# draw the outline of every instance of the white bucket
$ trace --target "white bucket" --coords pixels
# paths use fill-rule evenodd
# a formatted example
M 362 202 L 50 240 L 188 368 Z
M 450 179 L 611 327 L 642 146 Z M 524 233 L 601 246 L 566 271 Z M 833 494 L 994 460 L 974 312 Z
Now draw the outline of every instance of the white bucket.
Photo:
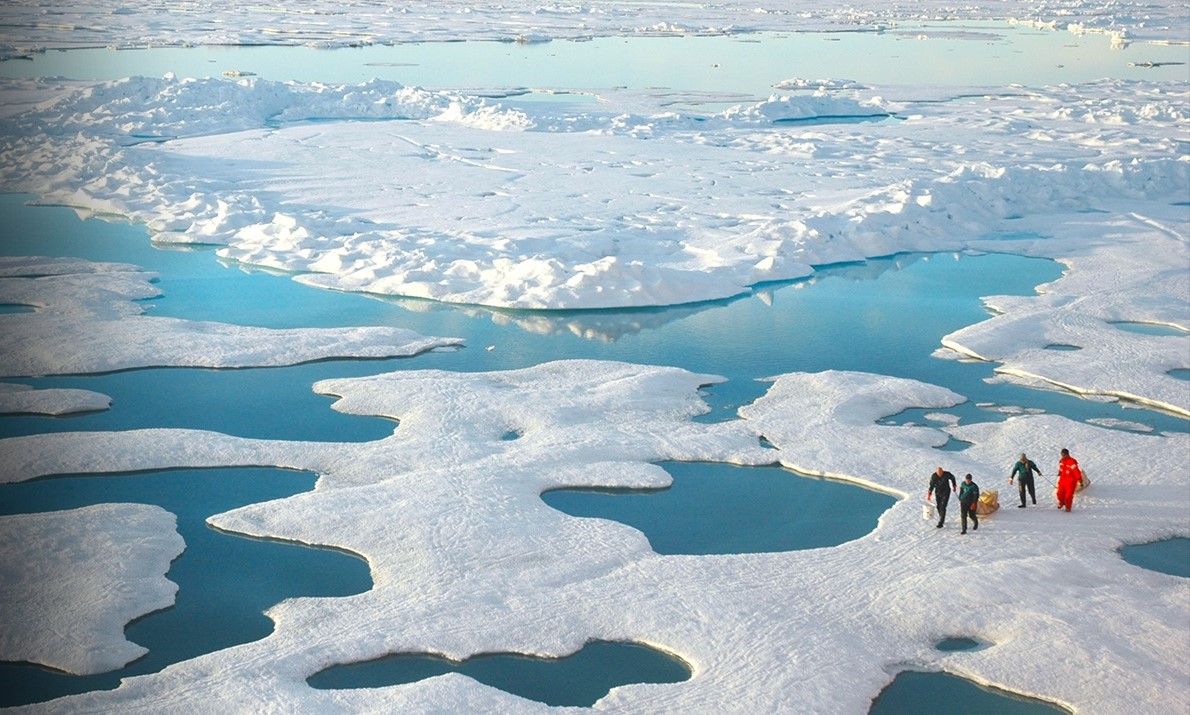
M 931 503 L 926 503 L 922 505 L 923 507 L 923 519 L 928 520 L 934 520 L 934 505 Z

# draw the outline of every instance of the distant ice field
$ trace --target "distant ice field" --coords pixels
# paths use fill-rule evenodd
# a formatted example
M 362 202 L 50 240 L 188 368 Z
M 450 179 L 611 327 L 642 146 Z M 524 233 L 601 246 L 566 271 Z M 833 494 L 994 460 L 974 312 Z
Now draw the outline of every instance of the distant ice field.
M 374 0 L 345 0 L 331 4 L 316 3 L 244 5 L 233 0 L 213 0 L 183 5 L 152 0 L 134 5 L 83 4 L 58 0 L 39 0 L 12 5 L 5 11 L 15 30 L 0 46 L 19 52 L 48 47 L 199 45 L 303 45 L 333 47 L 425 41 L 495 40 L 532 43 L 555 39 L 587 39 L 605 36 L 668 36 L 738 34 L 795 28 L 806 31 L 876 31 L 893 29 L 904 23 L 940 19 L 997 19 L 1074 34 L 1097 33 L 1117 43 L 1149 39 L 1178 39 L 1185 17 L 1177 3 L 1143 0 L 1104 4 L 1090 0 L 974 0 L 958 6 L 948 0 L 920 0 L 910 5 L 864 2 L 842 5 L 826 0 L 772 0 L 762 3 L 734 0 L 693 3 L 682 0 L 661 0 L 544 4 L 530 0 L 417 0 L 398 5 Z
M 606 37 L 533 43 L 488 41 L 452 42 L 420 42 L 335 48 L 232 45 L 148 48 L 47 50 L 0 63 L 0 77 L 60 77 L 83 80 L 108 80 L 137 75 L 158 76 L 170 71 L 181 77 L 255 76 L 281 81 L 357 83 L 379 78 L 434 89 L 474 89 L 597 90 L 618 87 L 729 93 L 725 100 L 767 96 L 789 78 L 850 78 L 881 85 L 918 84 L 999 87 L 1015 84 L 1034 86 L 1112 78 L 1146 80 L 1177 80 L 1185 77 L 1187 57 L 1185 45 L 1140 41 L 1110 49 L 1101 33 L 1077 34 L 987 20 L 983 21 L 906 22 L 878 31 L 830 32 L 763 32 L 746 34 L 669 37 Z

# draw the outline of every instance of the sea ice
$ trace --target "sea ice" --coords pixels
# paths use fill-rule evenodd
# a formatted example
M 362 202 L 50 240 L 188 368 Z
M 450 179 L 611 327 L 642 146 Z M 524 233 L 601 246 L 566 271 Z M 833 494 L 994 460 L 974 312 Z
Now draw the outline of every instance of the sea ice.
M 21 95 L 41 86 L 48 99 L 14 114 L 0 137 L 4 186 L 92 211 L 120 214 L 144 223 L 159 241 L 221 243 L 220 255 L 243 263 L 291 271 L 304 283 L 320 287 L 513 308 L 574 309 L 675 305 L 734 296 L 759 283 L 808 276 L 813 266 L 912 251 L 991 250 L 1054 258 L 1070 266 L 1070 274 L 1033 299 L 988 299 L 1004 315 L 947 337 L 945 345 L 964 354 L 1002 363 L 1000 374 L 1086 394 L 1118 397 L 1186 415 L 1190 394 L 1169 372 L 1189 368 L 1190 336 L 1124 336 L 1110 321 L 1151 321 L 1186 328 L 1190 276 L 1174 268 L 1187 264 L 1185 197 L 1190 169 L 1179 133 L 1187 118 L 1185 87 L 1156 82 L 1099 81 L 1074 87 L 1010 88 L 975 97 L 965 88 L 843 88 L 763 101 L 704 116 L 642 106 L 647 93 L 629 93 L 633 112 L 618 111 L 612 89 L 609 106 L 542 103 L 530 111 L 475 97 L 372 81 L 361 85 L 283 83 L 256 78 L 195 80 L 164 77 L 90 83 L 10 82 L 7 90 Z M 786 120 L 891 113 L 901 120 L 880 124 L 804 125 Z M 1066 354 L 1033 343 L 1043 337 L 1083 348 Z M 141 137 L 175 137 L 169 142 L 134 143 Z
M 949 390 L 897 378 L 844 372 L 780 375 L 767 394 L 728 423 L 702 424 L 690 420 L 707 408 L 696 395 L 699 385 L 717 379 L 676 369 L 569 360 L 497 374 L 412 371 L 319 383 L 318 390 L 342 396 L 337 410 L 398 418 L 402 429 L 378 443 L 336 445 L 261 441 L 183 430 L 40 435 L 0 441 L 4 481 L 64 471 L 99 471 L 221 464 L 274 464 L 320 473 L 315 491 L 214 516 L 211 524 L 238 533 L 334 546 L 367 557 L 376 587 L 358 597 L 289 599 L 268 611 L 277 629 L 267 638 L 176 664 L 160 673 L 126 680 L 118 690 L 73 696 L 55 705 L 66 710 L 156 708 L 183 701 L 216 710 L 380 711 L 449 708 L 537 712 L 541 706 L 453 675 L 402 686 L 352 691 L 314 691 L 303 679 L 326 667 L 396 652 L 428 652 L 458 659 L 490 651 L 564 656 L 593 639 L 640 641 L 677 654 L 694 668 L 688 683 L 619 687 L 597 704 L 604 711 L 859 712 L 904 667 L 939 669 L 1090 712 L 1122 712 L 1148 702 L 1186 707 L 1185 583 L 1123 562 L 1118 547 L 1181 533 L 1190 501 L 1182 467 L 1189 436 L 1151 436 L 1081 424 L 1053 415 L 1011 417 L 1007 422 L 936 428 L 880 425 L 876 421 L 911 407 L 944 408 L 963 399 Z M 544 505 L 538 495 L 549 488 L 586 486 L 661 487 L 669 477 L 651 462 L 669 459 L 764 464 L 775 457 L 797 469 L 871 486 L 902 498 L 867 537 L 831 549 L 708 557 L 657 556 L 637 531 L 609 520 L 571 518 Z M 1053 510 L 1042 479 L 1038 509 L 998 511 L 960 543 L 953 522 L 941 531 L 921 521 L 918 505 L 935 465 L 974 475 L 984 489 L 1005 489 L 1012 456 L 1026 449 L 1052 478 L 1058 447 L 1069 446 L 1095 479 L 1070 514 Z M 956 632 L 990 644 L 980 651 L 943 653 L 933 644 Z M 973 445 L 961 454 L 937 451 L 950 435 Z M 501 439 L 510 427 L 522 432 L 518 440 Z M 758 447 L 762 433 L 779 451 Z M 1036 657 L 1036 643 L 1046 642 L 1046 659 Z
M 73 674 L 86 675 L 117 669 L 148 651 L 124 638 L 124 626 L 132 619 L 173 604 L 176 585 L 165 577 L 171 561 L 185 549 L 182 539 L 176 532 L 174 515 L 156 506 L 136 504 L 104 504 L 66 511 L 0 516 L 0 620 L 0 660 L 33 662 Z
M 1092 424 L 1100 426 L 1146 433 L 1152 432 L 1153 428 L 1145 424 L 1131 421 L 1108 418 L 1093 418 L 1086 421 Z
M 185 12 L 162 0 L 116 5 L 39 0 L 11 5 L 4 10 L 9 23 L 21 33 L 9 32 L 0 46 L 10 57 L 56 47 L 135 47 L 177 45 L 303 45 L 337 47 L 408 42 L 479 40 L 513 42 L 544 42 L 554 39 L 587 39 L 598 36 L 677 36 L 775 31 L 894 31 L 902 22 L 914 20 L 1005 19 L 1024 25 L 1074 33 L 1103 32 L 1121 45 L 1132 39 L 1164 39 L 1183 31 L 1185 19 L 1176 3 L 1129 0 L 1106 5 L 1088 0 L 973 0 L 957 5 L 949 0 L 918 0 L 911 5 L 866 1 L 842 5 L 826 0 L 772 0 L 759 4 L 750 0 L 721 0 L 695 4 L 682 0 L 658 0 L 640 3 L 543 3 L 526 0 L 418 0 L 397 5 L 369 0 L 314 2 L 297 7 L 283 4 L 244 5 L 233 0 L 206 0 Z
M 330 357 L 390 357 L 414 355 L 434 348 L 461 344 L 458 338 L 426 338 L 406 329 L 383 327 L 278 330 L 147 316 L 137 302 L 161 293 L 150 281 L 153 276 L 129 265 L 96 263 L 72 259 L 0 258 L 0 301 L 36 306 L 34 313 L 0 314 L 0 329 L 6 337 L 0 348 L 0 374 L 27 376 L 100 372 L 155 366 L 244 367 L 286 365 Z
M 27 385 L 7 383 L 0 383 L 0 414 L 37 414 L 55 416 L 106 410 L 111 406 L 111 397 L 88 390 L 74 389 L 35 389 Z
M 544 707 L 453 675 L 401 687 L 315 692 L 303 680 L 323 667 L 395 652 L 569 654 L 591 639 L 636 640 L 679 654 L 695 671 L 688 683 L 617 688 L 596 709 L 619 712 L 861 712 L 900 669 L 943 670 L 1089 712 L 1190 711 L 1185 580 L 1126 565 L 1119 546 L 1186 534 L 1188 435 L 1139 433 L 1022 411 L 999 423 L 930 426 L 878 424 L 907 408 L 946 409 L 965 399 L 946 388 L 846 371 L 775 376 L 770 390 L 732 421 L 701 425 L 698 388 L 719 378 L 674 369 L 574 360 L 504 373 L 405 372 L 318 384 L 344 411 L 398 418 L 402 428 L 378 443 L 339 444 L 253 440 L 189 430 L 43 434 L 0 440 L 0 483 L 56 474 L 221 465 L 271 465 L 319 472 L 315 491 L 214 516 L 211 524 L 244 534 L 340 547 L 368 558 L 376 588 L 357 597 L 289 599 L 270 609 L 272 635 L 54 704 L 59 710 L 364 711 L 545 711 Z M 93 83 L 48 79 L 0 81 L 0 187 L 142 222 L 161 240 L 214 243 L 235 260 L 297 272 L 310 285 L 503 306 L 557 308 L 666 305 L 734 295 L 759 282 L 809 275 L 815 265 L 909 251 L 998 250 L 1059 259 L 1069 272 L 1028 298 L 988 297 L 996 317 L 946 336 L 953 352 L 1001 363 L 1000 376 L 1189 413 L 1190 392 L 1168 372 L 1188 368 L 1190 336 L 1125 334 L 1110 323 L 1143 320 L 1188 329 L 1186 85 L 1108 80 L 1057 87 L 878 87 L 828 78 L 782 85 L 795 93 L 712 115 L 673 112 L 672 97 L 605 91 L 605 105 L 508 106 L 474 96 L 375 82 L 353 85 L 281 83 L 250 77 L 198 80 L 168 76 Z M 1009 2 L 919 3 L 911 10 L 882 3 L 547 5 L 520 2 L 383 4 L 359 0 L 298 10 L 213 1 L 186 15 L 157 1 L 113 7 L 44 1 L 6 7 L 8 55 L 56 46 L 251 43 L 345 45 L 406 40 L 534 39 L 838 28 L 884 31 L 907 17 L 1011 17 L 1026 25 L 1184 42 L 1185 12 L 1178 3 Z M 0 302 L 36 305 L 37 313 L 0 315 L 0 374 L 99 371 L 151 365 L 279 364 L 334 355 L 409 354 L 454 342 L 391 329 L 269 331 L 145 316 L 135 301 L 156 294 L 148 275 L 128 266 L 39 259 L 0 261 Z M 124 621 L 170 602 L 164 568 L 181 547 L 169 515 L 149 506 L 103 505 L 73 512 L 2 517 L 3 600 L 34 611 L 3 630 L 3 655 L 84 673 L 117 666 L 138 652 L 119 632 Z M 707 557 L 658 557 L 636 530 L 607 520 L 573 518 L 546 507 L 538 495 L 552 487 L 663 487 L 668 477 L 654 462 L 669 459 L 761 464 L 775 459 L 798 470 L 881 489 L 901 498 L 870 535 L 831 550 Z M 936 465 L 1004 490 L 1012 456 L 1024 449 L 1042 464 L 1040 508 L 997 512 L 967 539 L 922 523 L 917 500 Z M 1095 480 L 1069 515 L 1051 508 L 1046 488 L 1060 447 L 1069 447 Z M 959 633 L 989 645 L 980 651 L 941 653 L 933 644 Z M 864 125 L 797 122 L 842 114 L 896 117 Z M 36 596 L 63 583 L 88 612 Z M 65 646 L 28 625 L 50 621 L 77 640 Z M 126 601 L 103 579 L 140 584 Z M 951 437 L 972 445 L 960 453 L 938 451 Z M 49 550 L 17 570 L 13 555 Z
M 942 344 L 960 353 L 999 363 L 998 373 L 1021 377 L 1034 385 L 1038 379 L 1077 393 L 1114 396 L 1190 417 L 1190 386 L 1170 375 L 1171 370 L 1184 369 L 1190 359 L 1190 335 L 1145 335 L 1119 329 L 1111 323 L 1134 320 L 1179 326 L 1184 331 L 1190 330 L 1190 249 L 1186 223 L 1180 223 L 1177 209 L 1172 209 L 1164 221 L 1123 211 L 1111 220 L 1070 216 L 1060 223 L 1047 219 L 1044 228 L 1060 241 L 1071 237 L 1088 248 L 1062 259 L 1071 269 L 1058 280 L 1040 287 L 1038 296 L 1000 296 L 984 298 L 995 316 L 946 336 Z M 1045 349 L 1054 344 L 1074 346 L 1077 350 Z M 1022 228 L 1035 222 L 1022 218 Z

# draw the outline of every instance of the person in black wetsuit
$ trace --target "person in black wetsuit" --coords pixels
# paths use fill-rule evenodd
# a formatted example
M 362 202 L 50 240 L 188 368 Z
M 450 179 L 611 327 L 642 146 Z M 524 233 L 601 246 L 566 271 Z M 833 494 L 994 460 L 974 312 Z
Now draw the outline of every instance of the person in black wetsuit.
M 942 528 L 945 520 L 947 506 L 952 488 L 957 490 L 957 483 L 954 475 L 939 466 L 931 476 L 927 496 L 927 500 L 931 499 L 931 494 L 937 493 L 936 505 L 939 513 L 939 520 L 935 528 Z

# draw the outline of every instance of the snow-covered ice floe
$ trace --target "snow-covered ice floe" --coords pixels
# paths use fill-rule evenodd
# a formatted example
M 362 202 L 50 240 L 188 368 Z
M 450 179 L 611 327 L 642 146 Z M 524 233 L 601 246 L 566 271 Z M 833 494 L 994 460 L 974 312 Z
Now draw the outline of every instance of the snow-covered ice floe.
M 687 683 L 619 687 L 596 705 L 612 712 L 860 712 L 900 668 L 938 669 L 1089 712 L 1124 712 L 1139 703 L 1185 705 L 1184 580 L 1127 565 L 1117 548 L 1182 533 L 1190 500 L 1182 467 L 1190 435 L 1154 436 L 1081 424 L 1053 415 L 1015 416 L 1002 423 L 936 427 L 880 425 L 875 421 L 913 406 L 944 410 L 964 399 L 948 390 L 898 378 L 847 372 L 785 375 L 735 421 L 705 425 L 691 420 L 706 409 L 697 388 L 718 379 L 677 369 L 570 360 L 510 372 L 460 374 L 430 370 L 319 382 L 318 391 L 341 396 L 336 410 L 399 418 L 401 429 L 375 443 L 334 445 L 253 440 L 186 430 L 37 435 L 0 441 L 0 482 L 65 472 L 270 464 L 320 473 L 315 491 L 214 516 L 211 524 L 237 533 L 338 547 L 366 557 L 376 587 L 355 597 L 289 599 L 268 611 L 277 629 L 267 638 L 176 664 L 157 674 L 127 679 L 116 691 L 81 694 L 58 703 L 64 710 L 154 709 L 185 701 L 211 710 L 420 711 L 438 708 L 534 712 L 545 708 L 457 675 L 402 686 L 346 691 L 314 690 L 304 679 L 332 665 L 372 659 L 392 652 L 428 652 L 458 659 L 490 651 L 562 656 L 595 639 L 637 641 L 674 653 L 693 668 Z M 775 454 L 786 466 L 879 489 L 904 498 L 884 514 L 875 533 L 832 549 L 723 556 L 658 556 L 639 532 L 615 522 L 571 517 L 546 507 L 538 495 L 558 487 L 658 487 L 669 478 L 654 462 L 673 459 L 768 464 Z M 962 548 L 921 519 L 918 498 L 939 459 L 955 474 L 973 473 L 983 488 L 996 488 L 1023 445 L 1052 476 L 1058 447 L 1066 445 L 1097 476 L 1070 514 L 1054 509 L 1041 481 L 1039 508 L 1003 511 L 981 522 L 979 548 Z M 989 645 L 975 652 L 941 652 L 934 643 L 957 633 Z M 937 452 L 950 434 L 973 445 L 961 454 Z M 762 433 L 779 451 L 757 446 Z M 511 427 L 521 432 L 518 440 L 501 439 Z
M 0 660 L 32 662 L 82 676 L 116 669 L 145 654 L 147 650 L 124 639 L 124 626 L 135 618 L 173 604 L 177 586 L 165 577 L 172 560 L 184 550 L 183 539 L 177 534 L 174 515 L 156 506 L 137 504 L 104 504 L 68 511 L 0 516 L 0 601 L 5 605 L 0 614 Z
M 6 337 L 0 348 L 0 374 L 29 376 L 104 372 L 152 366 L 243 367 L 288 365 L 332 357 L 397 357 L 460 344 L 461 339 L 424 337 L 406 329 L 386 327 L 278 330 L 143 315 L 143 307 L 136 302 L 161 293 L 151 282 L 153 275 L 126 264 L 98 263 L 74 259 L 0 258 L 0 302 L 18 303 L 37 307 L 33 313 L 0 314 L 0 328 Z M 0 392 L 0 408 L 24 393 Z M 93 399 L 83 406 L 95 406 Z
M 56 416 L 107 410 L 111 404 L 111 397 L 90 390 L 58 388 L 52 389 L 35 389 L 27 385 L 7 383 L 0 383 L 0 414 L 36 414 Z

